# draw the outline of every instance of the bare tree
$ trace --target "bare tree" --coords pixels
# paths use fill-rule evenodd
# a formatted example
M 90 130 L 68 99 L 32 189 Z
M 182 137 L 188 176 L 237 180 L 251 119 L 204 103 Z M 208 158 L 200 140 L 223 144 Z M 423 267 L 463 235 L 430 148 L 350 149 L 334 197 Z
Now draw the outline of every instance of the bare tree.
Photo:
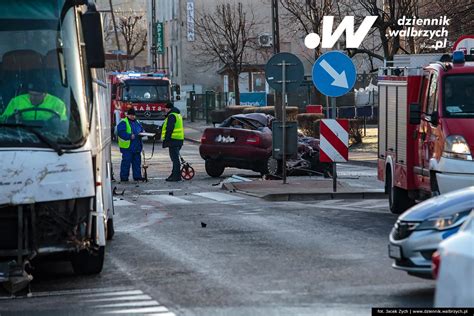
M 123 39 L 125 46 L 125 50 L 127 57 L 127 61 L 126 68 L 129 69 L 129 62 L 135 59 L 139 54 L 145 50 L 147 43 L 147 36 L 146 23 L 143 15 L 132 14 L 128 15 L 119 17 L 118 30 Z
M 323 16 L 331 15 L 334 11 L 335 0 L 280 0 L 281 5 L 285 10 L 282 15 L 290 29 L 297 33 L 303 32 L 303 36 L 312 33 L 322 34 L 321 30 L 322 26 Z M 321 50 L 319 46 L 314 51 L 314 61 L 321 55 Z
M 438 18 L 445 15 L 450 20 L 450 24 L 446 27 L 449 33 L 447 37 L 450 44 L 452 44 L 460 37 L 464 35 L 474 34 L 474 21 L 472 12 L 474 12 L 474 2 L 471 0 L 452 0 L 448 1 L 442 0 L 432 0 L 432 1 L 424 3 L 417 8 L 418 11 L 416 15 L 417 16 L 425 18 Z M 417 43 L 420 47 L 420 42 L 423 42 L 425 48 L 430 46 L 434 43 L 422 38 Z M 422 50 L 419 46 L 420 51 L 426 51 L 426 49 Z
M 417 9 L 417 5 L 418 1 L 412 0 L 387 0 L 383 1 L 375 0 L 358 0 L 356 1 L 346 1 L 341 4 L 339 10 L 343 5 L 346 9 L 342 11 L 352 15 L 358 16 L 361 22 L 363 17 L 367 15 L 378 17 L 373 26 L 374 33 L 371 32 L 372 36 L 376 36 L 380 44 L 379 50 L 374 47 L 369 48 L 363 47 L 355 49 L 346 49 L 350 57 L 360 54 L 366 54 L 371 58 L 375 58 L 381 60 L 393 60 L 393 56 L 401 51 L 408 53 L 410 48 L 410 43 L 405 47 L 402 43 L 399 35 L 392 36 L 388 35 L 390 30 L 401 30 L 405 27 L 399 25 L 397 21 L 404 16 L 410 17 L 414 15 Z M 342 14 L 341 9 L 338 13 Z
M 111 16 L 111 20 L 113 24 L 113 28 L 115 36 L 116 41 L 117 49 L 119 52 L 121 50 L 120 41 L 119 39 L 117 26 L 115 17 L 113 5 L 112 0 L 109 0 L 109 4 Z M 123 69 L 123 64 L 121 60 L 119 62 L 120 64 L 120 68 Z
M 236 104 L 240 104 L 239 76 L 242 72 L 249 52 L 251 49 L 254 37 L 255 26 L 257 25 L 255 17 L 251 9 L 246 11 L 241 2 L 230 4 L 217 4 L 213 12 L 208 13 L 204 12 L 198 12 L 195 21 L 195 29 L 197 36 L 197 41 L 194 46 L 197 58 L 202 63 L 209 66 L 214 66 L 220 63 L 228 70 L 233 80 Z

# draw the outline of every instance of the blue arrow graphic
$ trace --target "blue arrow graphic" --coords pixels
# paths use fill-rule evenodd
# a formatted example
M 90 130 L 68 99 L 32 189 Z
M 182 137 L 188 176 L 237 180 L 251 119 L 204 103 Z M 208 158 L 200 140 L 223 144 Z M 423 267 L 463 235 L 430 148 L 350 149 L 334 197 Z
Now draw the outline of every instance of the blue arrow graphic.
M 349 88 L 348 83 L 345 71 L 343 71 L 340 73 L 337 72 L 326 60 L 322 60 L 320 64 L 320 65 L 334 80 L 331 84 L 331 85 L 342 88 Z

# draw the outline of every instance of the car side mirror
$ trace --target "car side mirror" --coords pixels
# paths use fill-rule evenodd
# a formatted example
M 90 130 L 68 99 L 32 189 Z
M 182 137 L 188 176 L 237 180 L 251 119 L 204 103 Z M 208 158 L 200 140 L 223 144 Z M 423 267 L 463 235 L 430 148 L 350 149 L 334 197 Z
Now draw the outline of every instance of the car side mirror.
M 105 68 L 105 55 L 104 51 L 102 23 L 101 17 L 100 13 L 96 10 L 95 5 L 88 4 L 88 9 L 81 17 L 82 26 L 85 45 L 86 56 L 88 65 L 91 68 Z
M 411 103 L 410 106 L 409 118 L 410 124 L 417 125 L 419 125 L 421 121 L 421 105 L 418 103 Z

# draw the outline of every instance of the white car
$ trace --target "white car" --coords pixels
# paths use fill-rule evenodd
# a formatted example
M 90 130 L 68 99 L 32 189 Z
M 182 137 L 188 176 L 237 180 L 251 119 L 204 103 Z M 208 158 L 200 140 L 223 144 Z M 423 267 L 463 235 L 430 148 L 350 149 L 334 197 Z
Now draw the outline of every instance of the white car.
M 442 242 L 433 256 L 433 274 L 437 278 L 435 298 L 435 307 L 474 307 L 474 209 L 458 233 Z

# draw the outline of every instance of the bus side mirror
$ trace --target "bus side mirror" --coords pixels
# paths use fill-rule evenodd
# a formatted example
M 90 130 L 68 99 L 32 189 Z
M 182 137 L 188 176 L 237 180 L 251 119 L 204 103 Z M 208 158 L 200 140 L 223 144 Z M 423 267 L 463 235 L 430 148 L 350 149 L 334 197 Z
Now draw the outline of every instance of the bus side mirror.
M 417 103 L 411 103 L 410 106 L 409 118 L 410 124 L 417 125 L 419 125 L 421 121 L 421 105 Z
M 96 11 L 95 5 L 89 5 L 88 9 L 81 17 L 82 26 L 85 44 L 86 55 L 88 66 L 91 68 L 105 68 L 105 55 L 104 51 L 102 23 L 101 17 L 100 13 Z

